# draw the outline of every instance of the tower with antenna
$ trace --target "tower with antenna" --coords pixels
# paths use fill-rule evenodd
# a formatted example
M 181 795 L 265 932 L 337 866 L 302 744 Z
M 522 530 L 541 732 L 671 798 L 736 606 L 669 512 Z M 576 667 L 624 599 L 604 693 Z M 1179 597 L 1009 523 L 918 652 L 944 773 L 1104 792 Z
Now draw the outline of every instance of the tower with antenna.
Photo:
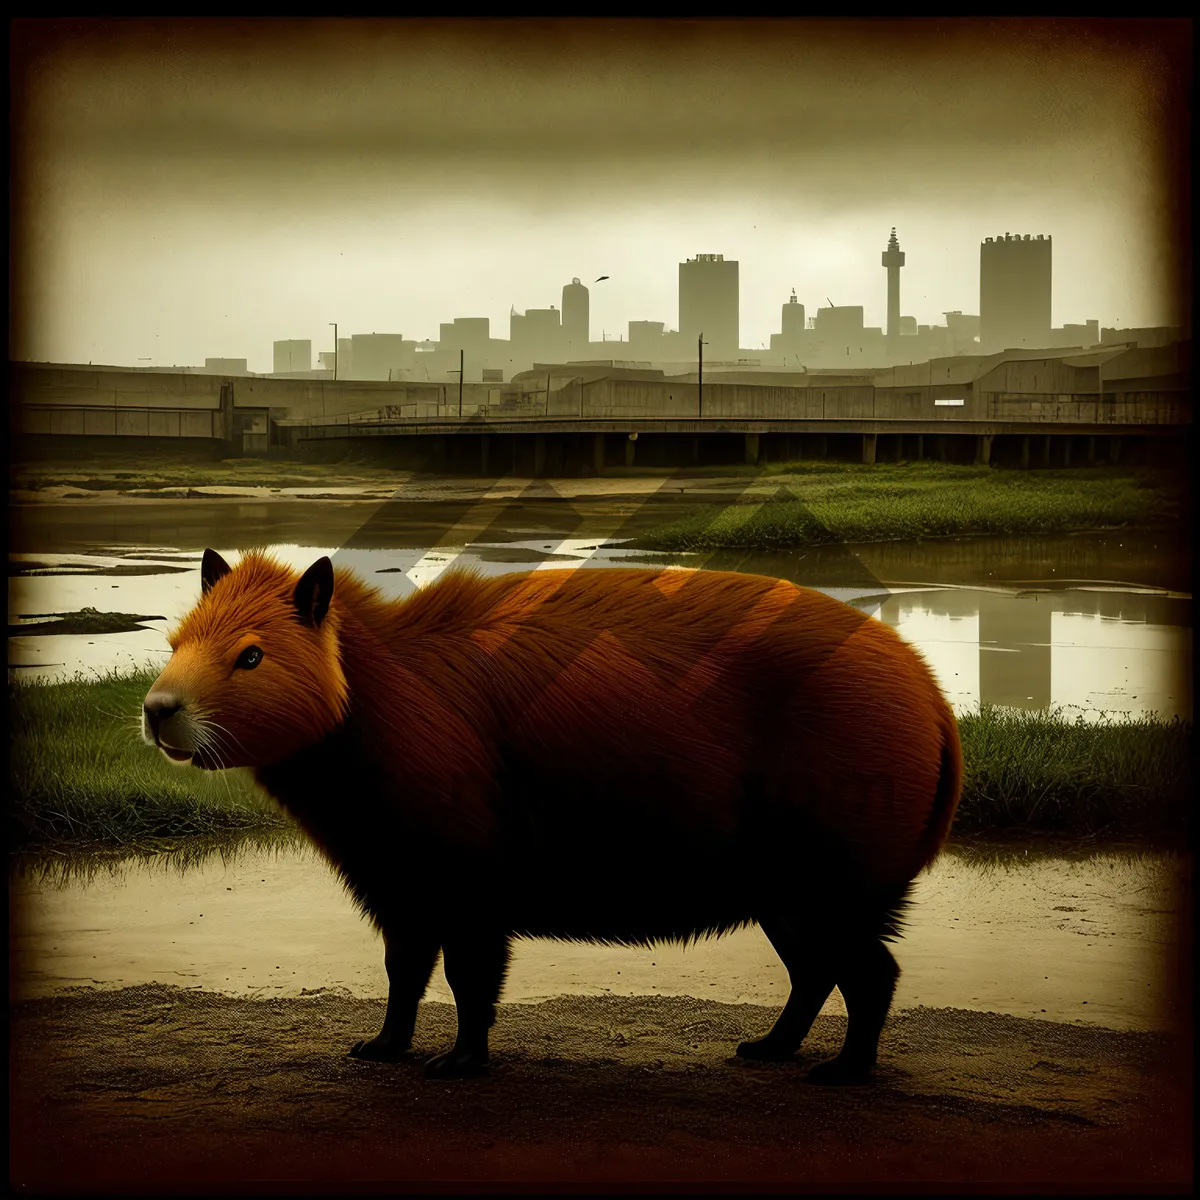
M 899 340 L 900 332 L 900 268 L 905 264 L 905 255 L 899 248 L 896 231 L 893 226 L 887 247 L 882 256 L 882 265 L 887 269 L 888 288 L 886 337 L 889 346 L 894 350 Z

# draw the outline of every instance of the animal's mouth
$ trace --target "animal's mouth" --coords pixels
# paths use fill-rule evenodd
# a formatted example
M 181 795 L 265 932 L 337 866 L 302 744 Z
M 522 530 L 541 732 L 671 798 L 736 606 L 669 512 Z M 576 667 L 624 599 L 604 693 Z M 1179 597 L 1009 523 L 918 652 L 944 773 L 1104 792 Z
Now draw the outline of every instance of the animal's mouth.
M 167 757 L 176 762 L 188 762 L 193 756 L 193 752 L 171 746 L 159 740 L 158 746 Z

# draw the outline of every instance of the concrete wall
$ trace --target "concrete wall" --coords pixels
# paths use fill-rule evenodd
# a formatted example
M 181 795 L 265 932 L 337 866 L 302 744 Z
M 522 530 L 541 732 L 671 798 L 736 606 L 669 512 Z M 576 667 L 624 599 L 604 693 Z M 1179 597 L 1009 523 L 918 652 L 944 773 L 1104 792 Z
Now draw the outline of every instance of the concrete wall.
M 972 383 L 962 379 L 970 365 L 953 359 L 879 373 L 873 382 L 861 376 L 810 374 L 790 386 L 706 377 L 703 387 L 703 418 L 746 420 L 986 420 L 1101 423 L 1182 424 L 1191 421 L 1190 376 L 1111 379 L 1094 365 L 1074 366 L 1052 357 L 999 361 Z M 293 380 L 90 370 L 14 363 L 10 370 L 10 410 L 16 431 L 30 433 L 222 438 L 227 426 L 221 410 L 221 387 L 231 388 L 233 409 L 262 409 L 276 422 L 344 423 L 458 417 L 460 392 L 456 383 Z M 659 378 L 564 376 L 552 370 L 549 379 L 529 376 L 512 385 L 464 384 L 461 416 L 548 417 L 693 419 L 701 414 L 696 377 Z M 1125 370 L 1180 367 L 1179 353 L 1134 351 Z M 245 430 L 250 449 L 265 432 Z M 963 399 L 962 406 L 937 405 L 938 399 Z
M 879 389 L 862 384 L 797 387 L 772 387 L 706 382 L 703 386 L 703 417 L 721 419 L 832 419 L 969 419 L 980 416 L 971 390 L 949 385 L 931 388 Z M 583 416 L 596 418 L 653 417 L 695 418 L 699 411 L 699 387 L 694 383 L 622 380 L 606 380 L 584 387 Z M 963 408 L 935 406 L 932 401 L 948 391 L 961 398 L 965 390 L 967 403 Z M 549 415 L 578 415 L 579 405 L 572 397 L 561 412 Z
M 1098 374 L 1096 366 L 1080 367 L 1070 365 L 1057 358 L 1041 359 L 1011 359 L 1001 362 L 975 380 L 976 389 L 984 392 L 1053 395 L 1091 393 L 1098 392 Z
M 998 420 L 1058 423 L 1082 423 L 1136 425 L 1188 425 L 1192 419 L 1191 393 L 1156 391 L 1109 392 L 1107 388 L 1101 400 L 1100 395 L 985 393 L 986 417 Z
M 277 419 L 287 418 L 344 416 L 379 411 L 386 407 L 399 407 L 440 405 L 451 407 L 457 416 L 459 392 L 457 383 L 353 381 L 310 381 L 256 378 L 234 380 L 234 407 L 267 407 Z M 465 383 L 462 391 L 464 414 L 488 402 L 495 388 L 481 383 Z
M 70 408 L 63 406 L 26 406 L 21 410 L 17 428 L 20 433 L 28 435 L 50 434 L 65 435 L 195 438 L 213 439 L 221 436 L 220 414 L 212 411 L 167 410 L 159 409 Z
M 222 377 L 205 375 L 174 375 L 143 372 L 92 371 L 33 367 L 17 364 L 10 370 L 10 401 L 25 404 L 124 408 L 147 408 L 160 407 L 208 409 L 218 408 Z

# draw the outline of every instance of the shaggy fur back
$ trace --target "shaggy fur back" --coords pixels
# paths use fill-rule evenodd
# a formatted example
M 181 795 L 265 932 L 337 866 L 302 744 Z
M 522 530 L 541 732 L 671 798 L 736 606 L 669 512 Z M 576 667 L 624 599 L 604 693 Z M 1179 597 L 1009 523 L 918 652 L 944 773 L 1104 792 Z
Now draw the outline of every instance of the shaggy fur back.
M 256 764 L 258 778 L 326 850 L 365 909 L 377 917 L 427 888 L 442 903 L 487 904 L 519 931 L 625 942 L 718 931 L 754 919 L 758 906 L 787 896 L 863 906 L 878 914 L 880 898 L 898 898 L 943 842 L 960 795 L 961 757 L 954 717 L 921 657 L 888 627 L 833 599 L 780 580 L 732 573 L 581 568 L 484 577 L 453 570 L 409 598 L 389 602 L 346 570 L 337 571 L 332 605 L 318 640 L 300 626 L 273 626 L 268 655 L 282 655 L 289 668 L 260 700 L 288 750 Z M 181 628 L 177 643 L 233 644 L 286 600 L 296 575 L 262 555 L 250 555 L 215 586 Z

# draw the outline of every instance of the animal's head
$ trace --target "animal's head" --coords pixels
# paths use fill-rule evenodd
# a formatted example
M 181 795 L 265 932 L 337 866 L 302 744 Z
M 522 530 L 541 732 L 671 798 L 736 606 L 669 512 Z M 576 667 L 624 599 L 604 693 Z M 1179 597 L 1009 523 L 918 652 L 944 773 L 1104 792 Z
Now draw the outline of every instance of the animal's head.
M 347 688 L 339 657 L 337 608 L 331 609 L 335 577 L 330 559 L 322 557 L 300 576 L 260 551 L 247 553 L 234 569 L 210 548 L 202 556 L 202 598 L 170 636 L 172 656 L 144 699 L 142 737 L 175 762 L 211 769 L 266 766 L 314 743 L 337 726 L 346 708 Z

